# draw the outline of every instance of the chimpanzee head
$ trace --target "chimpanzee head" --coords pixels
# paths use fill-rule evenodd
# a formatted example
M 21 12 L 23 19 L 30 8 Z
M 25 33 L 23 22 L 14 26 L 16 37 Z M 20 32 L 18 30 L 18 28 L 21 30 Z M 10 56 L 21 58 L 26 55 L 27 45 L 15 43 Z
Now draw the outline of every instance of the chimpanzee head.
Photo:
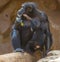
M 22 5 L 22 6 L 25 10 L 26 13 L 33 13 L 34 11 L 35 9 L 36 11 L 36 7 L 37 8 L 35 3 L 31 2 L 27 2 L 23 4 Z

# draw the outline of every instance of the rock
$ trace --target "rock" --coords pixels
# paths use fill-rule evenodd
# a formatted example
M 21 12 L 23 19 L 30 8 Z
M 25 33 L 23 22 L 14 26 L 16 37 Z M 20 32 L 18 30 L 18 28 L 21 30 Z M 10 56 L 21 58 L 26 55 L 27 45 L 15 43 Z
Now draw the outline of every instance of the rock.
M 35 1 L 38 3 L 39 2 L 40 4 L 38 4 L 40 7 L 39 7 L 40 9 L 43 8 L 44 10 L 50 10 L 51 11 L 57 10 L 58 8 L 57 7 L 59 7 L 57 6 L 58 5 L 57 0 L 40 0 L 38 1 L 38 0 Z M 41 7 L 41 8 L 40 8 Z
M 0 8 L 1 8 L 9 2 L 11 0 L 0 0 L 1 4 L 0 2 Z
M 36 62 L 60 62 L 60 56 L 51 56 L 41 59 L 38 61 Z
M 2 55 L 0 55 L 0 62 L 36 62 L 32 56 L 27 53 L 22 53 L 18 52 L 16 53 L 10 53 Z
M 51 51 L 46 55 L 51 56 L 58 56 L 59 55 L 60 57 L 60 50 L 55 50 Z
M 2 42 L 3 38 L 2 34 L 1 36 L 0 34 L 0 44 Z
M 60 62 L 60 50 L 52 50 L 54 51 L 50 51 L 47 56 L 48 57 L 43 58 L 36 62 Z

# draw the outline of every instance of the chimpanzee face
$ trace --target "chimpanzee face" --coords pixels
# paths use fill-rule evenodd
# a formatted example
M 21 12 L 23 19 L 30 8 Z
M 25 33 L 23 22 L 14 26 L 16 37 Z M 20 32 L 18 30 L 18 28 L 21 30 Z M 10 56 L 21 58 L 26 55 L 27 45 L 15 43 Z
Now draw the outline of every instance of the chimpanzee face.
M 23 4 L 22 5 L 23 9 L 24 7 L 25 13 L 30 14 L 34 13 L 34 12 L 36 9 L 37 8 L 35 3 L 31 2 L 27 2 Z
M 31 6 L 30 7 L 26 7 L 25 10 L 27 14 L 32 13 L 33 9 Z

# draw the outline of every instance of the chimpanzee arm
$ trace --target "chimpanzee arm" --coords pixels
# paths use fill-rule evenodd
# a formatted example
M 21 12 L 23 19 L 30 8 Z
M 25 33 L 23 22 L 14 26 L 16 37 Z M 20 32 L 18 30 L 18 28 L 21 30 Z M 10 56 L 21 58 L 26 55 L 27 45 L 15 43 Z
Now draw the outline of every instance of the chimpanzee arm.
M 47 55 L 48 51 L 49 52 L 52 45 L 52 36 L 50 30 L 49 21 L 47 16 L 44 12 L 40 12 L 40 31 L 39 29 L 37 33 L 38 33 L 37 39 L 38 37 L 38 41 L 41 47 L 41 49 L 43 52 L 44 53 L 43 56 Z M 43 50 L 44 48 L 43 48 L 45 45 L 45 51 Z
M 47 44 L 46 42 L 45 44 L 46 50 L 50 50 L 50 49 L 52 45 L 52 35 L 50 31 L 49 21 L 47 22 L 46 23 L 46 31 L 45 29 L 46 33 L 45 31 L 46 37 Z M 47 20 L 48 20 L 48 19 L 47 18 Z
M 45 31 L 46 39 L 45 46 L 46 50 L 48 50 L 49 51 L 51 47 L 52 43 L 52 36 L 50 30 L 49 21 L 47 15 L 44 13 L 42 13 L 42 20 L 41 24 L 43 24 L 41 26 L 44 31 Z
M 22 18 L 21 20 L 22 16 L 22 14 L 26 11 L 22 8 L 18 10 L 17 13 L 16 19 L 14 24 L 13 27 L 13 28 L 18 30 L 21 22 L 22 22 Z
M 17 13 L 17 17 L 20 18 L 25 11 L 24 8 L 22 8 L 18 10 Z
M 22 15 L 21 12 L 23 10 L 19 10 L 17 14 L 16 20 L 12 28 L 11 36 L 12 42 L 12 43 L 14 50 L 19 51 L 23 51 L 23 49 L 21 49 L 21 42 L 20 35 L 20 31 L 19 33 L 20 28 L 21 16 Z

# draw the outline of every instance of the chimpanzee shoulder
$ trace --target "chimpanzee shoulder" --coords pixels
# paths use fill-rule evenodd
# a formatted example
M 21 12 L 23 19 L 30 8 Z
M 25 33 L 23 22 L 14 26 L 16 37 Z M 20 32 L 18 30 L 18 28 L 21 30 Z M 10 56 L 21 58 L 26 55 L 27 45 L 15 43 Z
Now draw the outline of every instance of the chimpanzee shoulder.
M 47 22 L 48 21 L 48 17 L 46 13 L 43 11 L 38 10 L 39 15 L 42 20 Z

